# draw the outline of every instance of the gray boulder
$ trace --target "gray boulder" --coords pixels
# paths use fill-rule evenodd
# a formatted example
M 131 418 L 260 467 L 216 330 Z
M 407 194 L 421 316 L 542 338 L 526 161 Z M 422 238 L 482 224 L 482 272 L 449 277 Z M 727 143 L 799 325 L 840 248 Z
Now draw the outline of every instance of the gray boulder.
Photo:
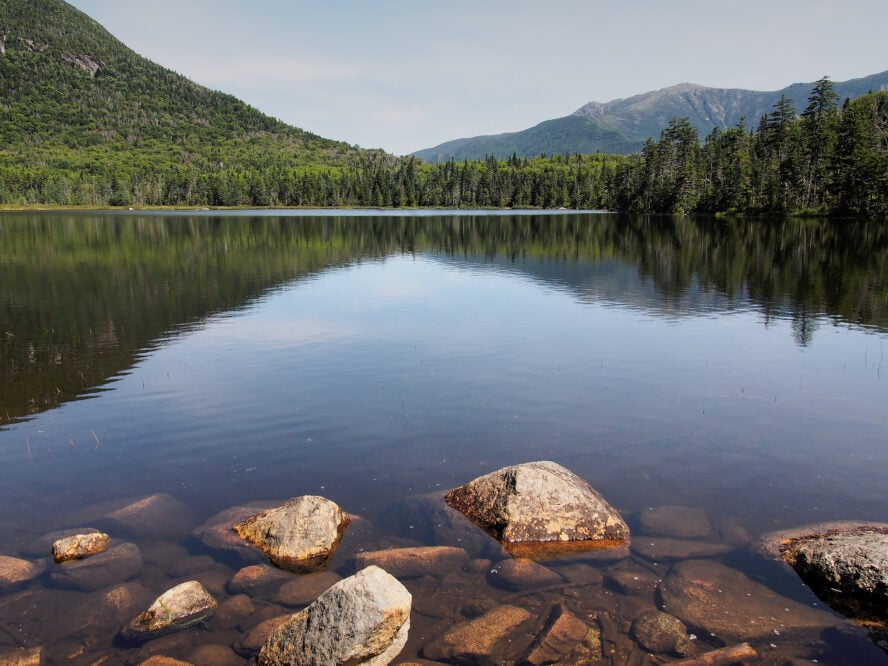
M 323 569 L 336 549 L 350 519 L 334 502 L 318 496 L 300 496 L 289 500 L 283 505 L 251 516 L 233 526 L 234 531 L 243 539 L 247 541 L 264 553 L 272 563 L 281 568 L 302 573 Z
M 827 532 L 792 540 L 782 547 L 782 557 L 815 592 L 835 609 L 847 616 L 859 619 L 884 621 L 888 620 L 888 529 L 862 527 L 842 532 Z
M 406 643 L 409 629 L 412 598 L 407 589 L 392 576 L 376 566 L 370 566 L 332 586 L 308 607 L 292 616 L 271 634 L 259 653 L 258 662 L 262 666 L 299 665 L 357 665 L 384 666 L 396 658 Z
M 504 548 L 512 555 L 539 558 L 586 550 L 599 549 L 625 545 L 629 540 L 629 528 L 616 510 L 584 480 L 555 462 L 541 461 L 506 467 L 478 478 L 447 493 L 446 502 L 502 543 Z
M 130 641 L 142 642 L 184 629 L 209 618 L 217 608 L 217 602 L 198 581 L 188 581 L 166 591 L 160 596 L 143 612 L 122 628 L 120 633 L 123 638 Z

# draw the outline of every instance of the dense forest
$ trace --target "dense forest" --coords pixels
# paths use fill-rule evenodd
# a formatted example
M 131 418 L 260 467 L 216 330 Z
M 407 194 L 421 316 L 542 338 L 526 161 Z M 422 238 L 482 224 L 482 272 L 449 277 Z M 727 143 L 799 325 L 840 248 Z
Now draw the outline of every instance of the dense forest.
M 297 164 L 284 153 L 263 150 L 263 140 L 217 144 L 218 160 L 197 156 L 184 149 L 162 153 L 136 148 L 116 150 L 108 146 L 35 148 L 0 152 L 0 203 L 105 206 L 295 206 L 595 208 L 643 213 L 794 212 L 853 215 L 884 219 L 888 213 L 888 92 L 868 94 L 838 107 L 827 78 L 813 90 L 809 106 L 798 116 L 786 98 L 753 129 L 743 124 L 726 131 L 715 130 L 701 143 L 696 130 L 684 119 L 674 119 L 657 142 L 649 141 L 637 156 L 564 155 L 426 164 L 412 157 L 397 158 L 380 152 L 358 151 L 342 154 L 335 165 Z
M 656 141 L 648 141 L 636 155 L 568 154 L 427 164 L 413 157 L 399 157 L 319 137 L 267 116 L 231 96 L 201 86 L 134 53 L 86 15 L 61 0 L 0 0 L 0 205 L 121 206 L 234 206 L 489 207 L 592 208 L 649 213 L 798 212 L 885 217 L 888 212 L 888 92 L 871 93 L 840 104 L 828 77 L 817 82 L 800 114 L 785 96 L 764 117 L 711 133 L 702 143 L 690 120 L 675 118 Z

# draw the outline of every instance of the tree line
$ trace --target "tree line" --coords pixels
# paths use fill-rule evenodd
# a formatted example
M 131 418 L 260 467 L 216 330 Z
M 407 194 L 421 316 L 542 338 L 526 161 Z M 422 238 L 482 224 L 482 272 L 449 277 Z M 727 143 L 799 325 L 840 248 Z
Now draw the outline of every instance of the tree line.
M 313 164 L 288 159 L 287 151 L 269 149 L 273 137 L 260 132 L 202 150 L 145 141 L 118 146 L 105 144 L 83 146 L 23 145 L 0 152 L 0 205 L 54 204 L 63 206 L 428 207 L 463 208 L 576 208 L 648 213 L 819 213 L 884 218 L 888 215 L 888 92 L 871 93 L 839 106 L 829 78 L 822 78 L 811 92 L 808 105 L 799 115 L 785 96 L 754 128 L 743 122 L 727 130 L 716 129 L 702 141 L 687 119 L 673 119 L 657 141 L 650 140 L 637 155 L 561 155 L 427 164 L 413 157 L 395 157 L 379 151 L 355 151 Z

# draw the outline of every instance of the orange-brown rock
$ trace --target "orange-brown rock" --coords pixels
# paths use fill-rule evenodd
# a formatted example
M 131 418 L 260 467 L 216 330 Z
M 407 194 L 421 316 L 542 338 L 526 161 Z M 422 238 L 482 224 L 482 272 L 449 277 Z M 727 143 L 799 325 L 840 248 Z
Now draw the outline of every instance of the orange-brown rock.
M 26 583 L 42 574 L 46 567 L 44 562 L 34 562 L 14 557 L 0 555 L 0 593 L 6 592 Z
M 423 648 L 423 656 L 429 659 L 444 662 L 492 664 L 501 662 L 503 653 L 502 649 L 519 626 L 529 620 L 531 616 L 529 612 L 516 606 L 501 605 L 478 617 L 455 626 L 440 637 Z M 524 650 L 527 646 L 512 646 L 517 648 Z
M 98 532 L 96 533 L 78 534 L 65 537 L 54 542 L 52 546 L 52 554 L 56 563 L 79 559 L 100 553 L 105 550 L 110 542 L 110 535 Z

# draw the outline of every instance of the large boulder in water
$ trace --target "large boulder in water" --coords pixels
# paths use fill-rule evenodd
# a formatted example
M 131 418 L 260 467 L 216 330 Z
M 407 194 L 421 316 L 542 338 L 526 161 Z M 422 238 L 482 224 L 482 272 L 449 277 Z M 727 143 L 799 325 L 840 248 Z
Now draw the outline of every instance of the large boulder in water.
M 242 538 L 263 552 L 273 564 L 281 568 L 298 572 L 309 572 L 322 569 L 333 555 L 349 522 L 349 518 L 336 503 L 322 497 L 306 495 L 290 499 L 283 505 L 249 517 L 233 526 L 234 531 Z
M 217 602 L 198 581 L 188 581 L 166 591 L 159 597 L 142 613 L 122 628 L 121 635 L 125 640 L 142 642 L 187 628 L 210 617 L 217 607 Z
M 629 541 L 629 528 L 616 510 L 589 484 L 572 472 L 553 462 L 541 461 L 506 467 L 478 478 L 447 493 L 445 501 L 499 541 L 510 554 L 533 557 L 557 556 L 564 553 L 621 546 Z
M 784 541 L 780 546 L 782 557 L 814 592 L 836 610 L 852 618 L 885 623 L 888 619 L 888 526 L 859 525 L 851 527 L 834 526 Z
M 370 566 L 335 584 L 304 610 L 291 616 L 288 621 L 273 632 L 259 653 L 258 664 L 265 666 L 273 666 L 295 664 L 323 664 L 327 665 L 364 664 L 372 666 L 384 666 L 394 660 L 406 644 L 409 628 L 412 597 L 405 587 L 392 576 L 376 566 Z

